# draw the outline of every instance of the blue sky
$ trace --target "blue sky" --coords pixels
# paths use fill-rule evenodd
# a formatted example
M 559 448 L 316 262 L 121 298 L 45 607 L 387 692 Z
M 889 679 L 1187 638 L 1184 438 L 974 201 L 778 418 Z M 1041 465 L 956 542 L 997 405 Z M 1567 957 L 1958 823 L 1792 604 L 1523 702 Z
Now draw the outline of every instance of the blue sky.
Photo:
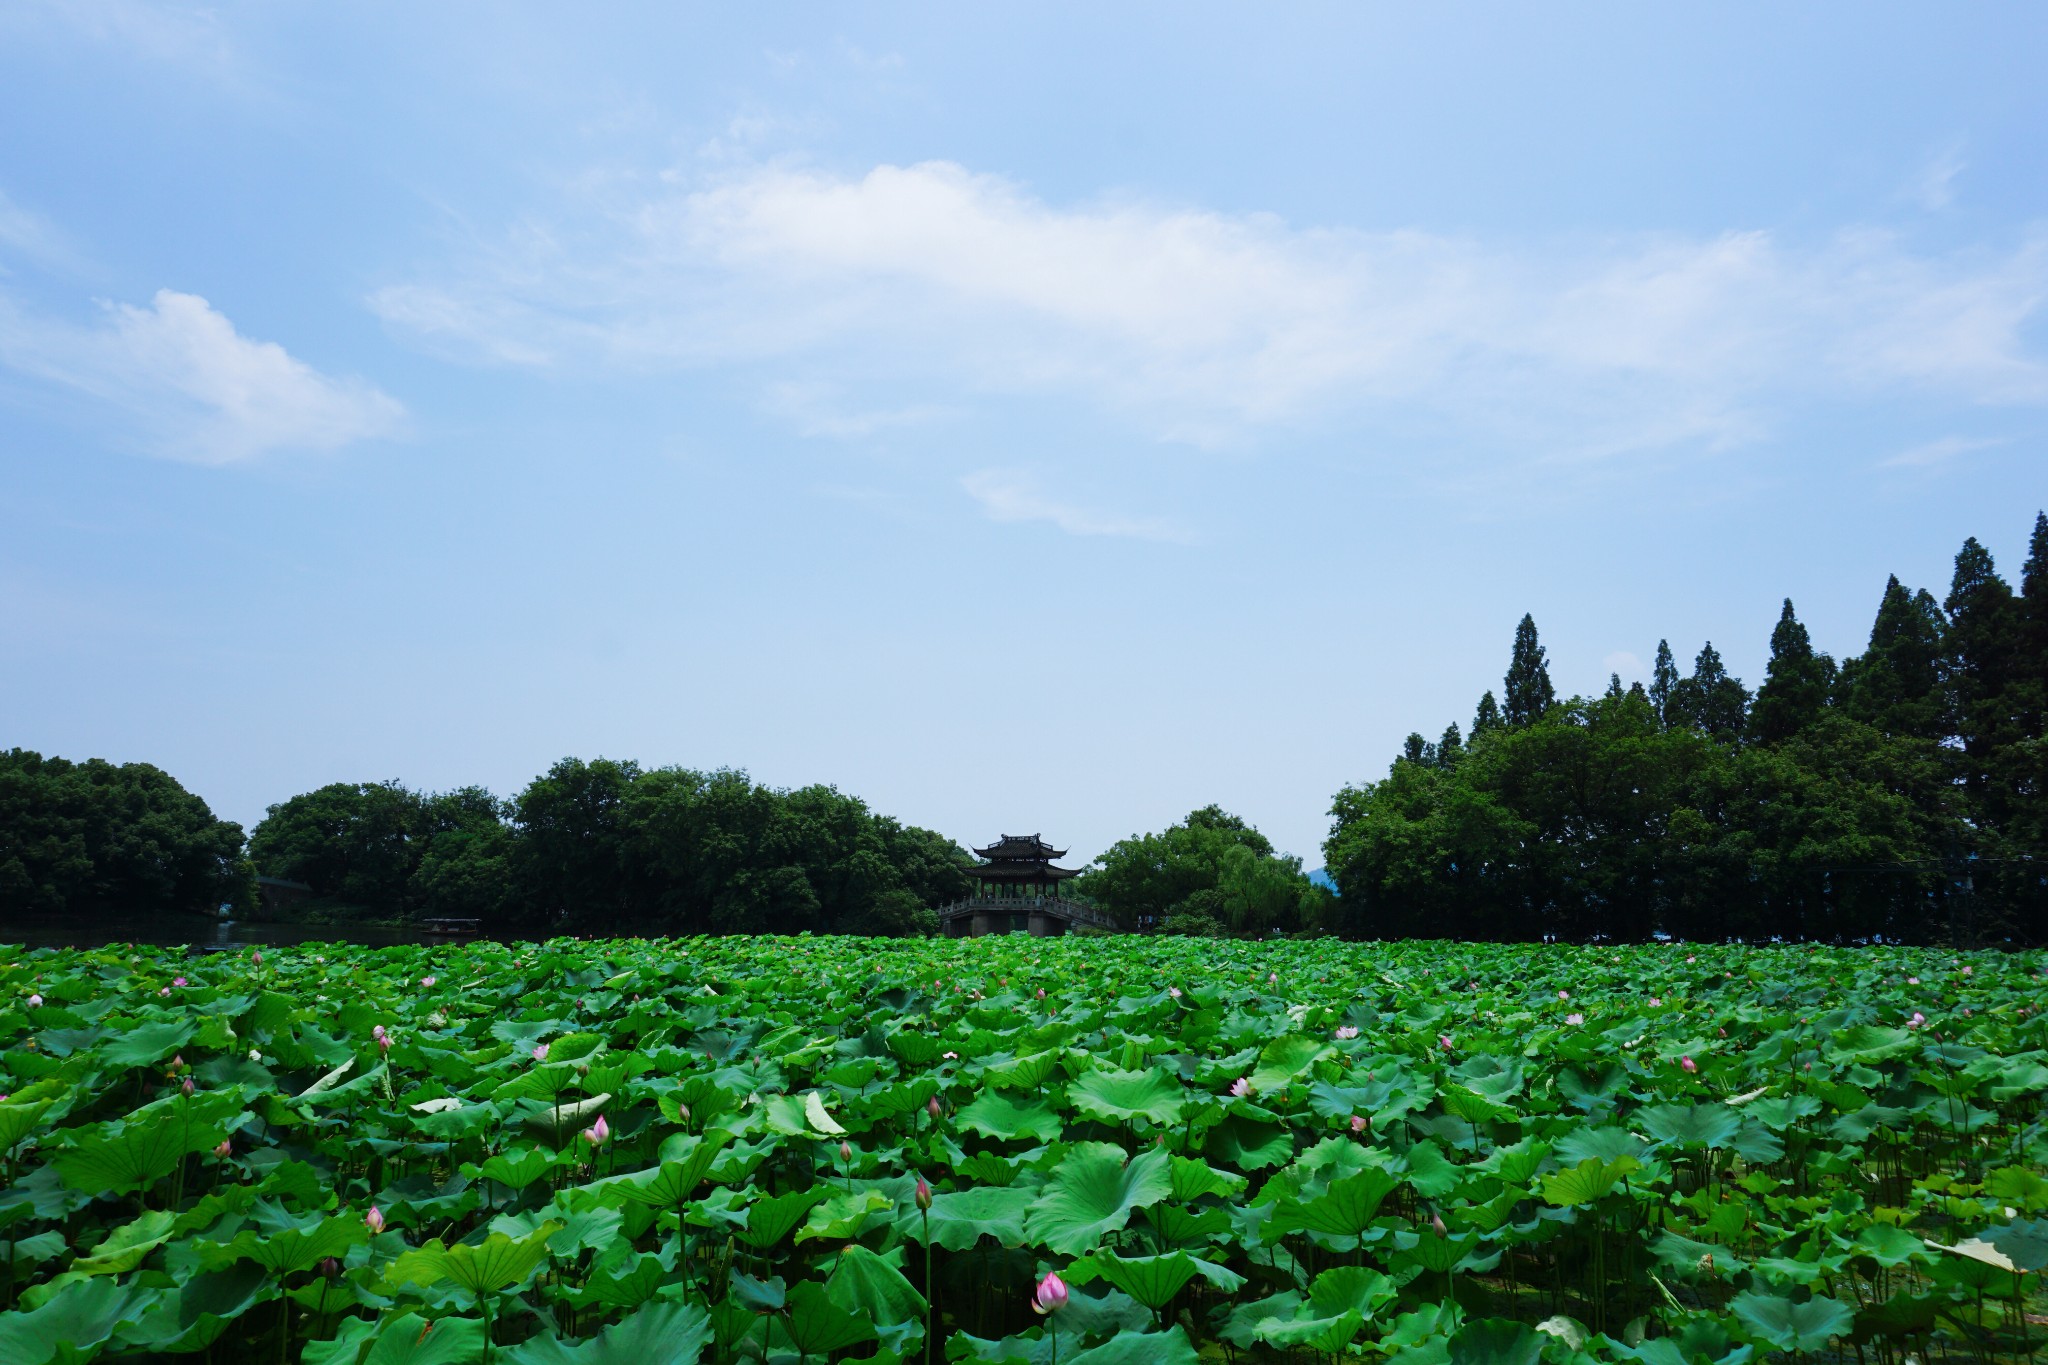
M 30 1 L 0 16 L 0 743 L 163 765 L 232 819 L 334 779 L 513 789 L 564 753 L 746 769 L 776 785 L 825 781 L 968 842 L 1036 828 L 1085 855 L 1214 800 L 1316 864 L 1334 789 L 1381 773 L 1405 732 L 1437 733 L 1500 679 L 1516 619 L 1533 611 L 1565 691 L 1638 675 L 1662 636 L 1687 660 L 1707 638 L 1754 684 L 1782 596 L 1837 655 L 1860 648 L 1887 572 L 1942 592 L 1957 545 L 1974 533 L 2015 573 L 2041 503 L 2048 419 L 2048 11 L 2036 5 L 1364 5 L 206 6 Z

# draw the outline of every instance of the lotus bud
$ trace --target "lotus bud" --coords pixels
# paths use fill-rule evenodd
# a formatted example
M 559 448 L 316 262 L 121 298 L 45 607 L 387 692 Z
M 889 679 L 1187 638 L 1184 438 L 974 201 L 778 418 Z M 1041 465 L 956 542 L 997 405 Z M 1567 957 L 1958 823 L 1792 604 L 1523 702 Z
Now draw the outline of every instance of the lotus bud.
M 196 1088 L 190 1076 L 184 1078 L 181 1084 L 181 1091 L 184 1096 L 188 1098 L 194 1094 Z
M 367 1211 L 364 1220 L 372 1235 L 378 1235 L 382 1233 L 386 1225 L 386 1220 L 377 1206 L 373 1205 Z
M 170 988 L 168 986 L 159 988 L 158 993 L 160 997 L 168 997 L 170 994 Z
M 1049 1272 L 1038 1284 L 1033 1297 L 1033 1310 L 1041 1316 L 1050 1315 L 1065 1307 L 1069 1299 L 1069 1291 L 1063 1280 L 1054 1272 Z
M 1683 1070 L 1689 1074 L 1697 1074 L 1698 1070 L 1697 1064 L 1690 1055 L 1686 1055 L 1681 1058 L 1681 1066 Z
M 219 1159 L 225 1160 L 232 1155 L 232 1143 L 230 1139 L 225 1139 L 213 1148 L 213 1154 Z
M 32 993 L 28 998 L 27 1004 L 31 1008 L 36 1008 L 41 1007 L 44 1002 L 42 996 L 38 993 Z
M 941 1118 L 943 1113 L 942 1107 L 936 1095 L 929 1099 L 926 1107 L 929 1114 L 935 1121 Z
M 180 1071 L 184 1069 L 186 1065 L 181 1053 L 174 1055 L 171 1064 L 173 1071 Z
M 1451 1050 L 1453 1047 L 1453 1041 L 1449 1034 L 1441 1034 L 1439 1037 L 1439 1045 L 1442 1050 Z
M 920 1172 L 916 1177 L 914 1193 L 914 1199 L 917 1206 L 921 1211 L 928 1211 L 932 1207 L 933 1199 L 931 1188 Z
M 1368 1121 L 1364 1116 L 1354 1114 L 1349 1121 L 1350 1131 L 1355 1135 L 1360 1135 L 1366 1132 Z
M 1447 1228 L 1441 1217 L 1440 1212 L 1432 1212 L 1431 1229 L 1435 1236 L 1439 1238 L 1445 1238 L 1448 1234 Z
M 321 1259 L 318 1270 L 329 1281 L 339 1280 L 342 1272 L 342 1262 L 333 1256 L 328 1256 Z
M 1234 1097 L 1245 1097 L 1249 1092 L 1250 1086 L 1248 1078 L 1240 1077 L 1233 1081 L 1229 1089 L 1229 1094 Z
M 260 966 L 263 961 L 263 956 L 260 950 L 252 953 L 252 958 L 254 965 Z
M 841 1162 L 846 1163 L 850 1162 L 853 1154 L 850 1146 L 848 1142 L 842 1140 L 838 1149 Z
M 532 1055 L 535 1061 L 544 1063 L 547 1059 L 548 1046 L 545 1042 L 536 1045 L 532 1051 Z

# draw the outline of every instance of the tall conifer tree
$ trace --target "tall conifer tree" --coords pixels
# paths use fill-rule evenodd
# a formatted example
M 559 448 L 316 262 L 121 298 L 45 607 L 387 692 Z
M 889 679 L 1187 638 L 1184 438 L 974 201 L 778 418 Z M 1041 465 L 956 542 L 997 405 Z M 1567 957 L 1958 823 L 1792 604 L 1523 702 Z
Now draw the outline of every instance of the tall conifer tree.
M 1992 800 L 1990 771 L 1994 752 L 2020 738 L 2012 707 L 2013 675 L 2019 652 L 2019 614 L 2010 587 L 1997 575 L 1992 555 L 1973 537 L 1966 541 L 1956 557 L 1952 585 L 1943 606 L 1948 616 L 1946 674 L 1952 714 L 1966 757 L 1966 781 L 1977 802 Z M 1987 809 L 1982 813 L 1996 822 L 2001 812 Z
M 1452 764 L 1463 751 L 1463 741 L 1459 726 L 1454 721 L 1444 731 L 1438 745 L 1439 760 L 1446 766 Z
M 1852 715 L 1890 735 L 1926 739 L 1942 739 L 1949 731 L 1943 690 L 1944 622 L 1939 605 L 1926 590 L 1911 594 L 1893 575 L 1888 582 L 1873 625 L 1868 649 L 1843 671 L 1846 707 Z
M 1681 679 L 1667 640 L 1660 639 L 1657 649 L 1651 682 L 1647 694 L 1658 715 L 1660 722 L 1668 726 L 1673 722 L 1670 711 L 1673 694 Z
M 2016 659 L 2013 666 L 2013 710 L 2021 734 L 2028 739 L 2040 739 L 2048 735 L 2048 512 L 2039 513 L 2032 533 L 2029 556 L 2023 568 L 2019 598 L 2017 602 Z
M 1547 669 L 1547 661 L 1532 615 L 1526 614 L 1517 627 L 1510 666 L 1504 680 L 1504 719 L 1511 728 L 1524 726 L 1542 717 L 1556 701 L 1555 691 Z
M 1709 640 L 1696 657 L 1693 674 L 1673 686 L 1667 723 L 1674 726 L 1684 724 L 1714 737 L 1733 740 L 1740 737 L 1745 722 L 1749 695 L 1739 680 L 1729 675 L 1721 658 Z
M 1484 733 L 1500 728 L 1503 724 L 1499 707 L 1491 690 L 1487 690 L 1483 695 L 1477 706 L 1472 728 L 1472 735 L 1475 740 Z
M 1749 716 L 1749 735 L 1762 743 L 1777 743 L 1793 736 L 1821 717 L 1834 683 L 1835 667 L 1831 658 L 1812 649 L 1809 633 L 1796 617 L 1792 600 L 1784 599 L 1779 622 L 1772 632 L 1770 657 L 1764 683 L 1759 689 Z

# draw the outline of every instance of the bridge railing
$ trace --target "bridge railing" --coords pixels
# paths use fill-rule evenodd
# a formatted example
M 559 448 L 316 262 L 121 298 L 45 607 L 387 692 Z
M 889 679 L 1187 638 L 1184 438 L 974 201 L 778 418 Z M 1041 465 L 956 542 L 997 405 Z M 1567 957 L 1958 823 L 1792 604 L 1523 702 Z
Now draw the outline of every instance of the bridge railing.
M 965 899 L 940 907 L 937 913 L 942 920 L 980 913 L 1000 914 L 1039 913 L 1053 914 L 1073 922 L 1113 931 L 1121 928 L 1113 918 L 1093 905 L 1060 897 L 979 897 Z

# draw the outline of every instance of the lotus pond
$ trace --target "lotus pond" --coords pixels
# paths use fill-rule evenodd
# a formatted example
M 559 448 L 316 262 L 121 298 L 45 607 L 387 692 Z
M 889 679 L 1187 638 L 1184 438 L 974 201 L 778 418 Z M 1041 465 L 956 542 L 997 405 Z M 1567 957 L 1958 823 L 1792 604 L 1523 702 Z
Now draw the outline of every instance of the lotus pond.
M 1732 1365 L 1782 1354 L 1867 1362 L 2026 1359 L 2048 1335 L 2038 1280 L 2048 1257 L 2048 1032 L 2043 957 L 1925 950 L 1283 943 L 1019 936 L 968 941 L 707 939 L 378 948 L 318 945 L 193 960 L 160 948 L 0 953 L 0 1363 L 162 1358 L 345 1365 L 674 1365 L 718 1361 L 937 1361 L 1082 1365 L 1362 1358 L 1404 1365 Z

